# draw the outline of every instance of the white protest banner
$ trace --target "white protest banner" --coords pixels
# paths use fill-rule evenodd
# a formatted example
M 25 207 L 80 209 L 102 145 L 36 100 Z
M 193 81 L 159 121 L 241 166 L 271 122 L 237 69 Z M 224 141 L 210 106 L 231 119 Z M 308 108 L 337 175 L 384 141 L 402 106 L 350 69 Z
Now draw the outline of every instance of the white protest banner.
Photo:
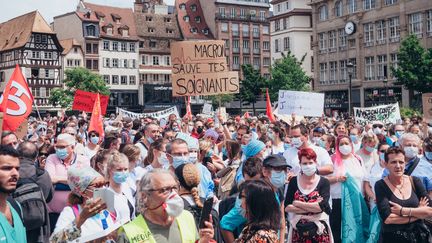
M 324 94 L 322 93 L 303 92 L 299 91 L 293 91 L 279 90 L 278 108 L 279 114 L 284 114 L 289 115 L 294 114 L 302 116 L 321 117 L 323 113 L 324 109 Z
M 386 124 L 390 123 L 395 124 L 401 120 L 400 112 L 398 103 L 393 104 L 372 107 L 364 108 L 360 108 L 354 107 L 354 115 L 356 124 L 365 125 L 376 121 L 380 121 Z
M 149 113 L 136 113 L 132 112 L 119 108 L 117 108 L 117 113 L 122 116 L 125 117 L 129 117 L 134 119 L 137 118 L 152 117 L 160 120 L 161 119 L 168 119 L 169 115 L 174 114 L 178 117 L 179 117 L 179 114 L 176 106 L 174 106 L 167 109 L 160 111 Z
M 203 114 L 212 115 L 212 111 L 213 109 L 212 104 L 206 103 L 203 105 L 203 109 L 202 112 Z
M 426 119 L 426 123 L 427 121 L 429 124 L 432 119 L 432 93 L 423 93 L 422 95 L 423 113 L 424 119 Z

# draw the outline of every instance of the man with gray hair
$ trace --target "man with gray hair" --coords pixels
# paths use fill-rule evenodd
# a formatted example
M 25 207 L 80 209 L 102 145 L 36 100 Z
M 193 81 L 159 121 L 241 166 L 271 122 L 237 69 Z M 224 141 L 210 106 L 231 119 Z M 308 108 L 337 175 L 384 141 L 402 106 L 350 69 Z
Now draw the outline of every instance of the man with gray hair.
M 74 136 L 66 133 L 61 133 L 57 138 L 56 144 L 54 145 L 55 153 L 47 157 L 45 168 L 50 176 L 55 189 L 54 195 L 52 201 L 48 205 L 50 213 L 50 218 L 51 228 L 53 229 L 60 213 L 66 205 L 68 196 L 70 192 L 67 180 L 67 171 L 70 166 L 76 163 L 81 164 L 84 166 L 90 166 L 90 160 L 86 157 L 74 152 L 76 141 Z
M 64 134 L 68 134 L 76 138 L 77 135 L 77 131 L 75 127 L 73 127 L 67 126 L 63 131 Z M 75 145 L 74 152 L 81 155 L 84 155 L 85 151 L 84 150 L 84 145 L 80 143 L 76 143 Z M 89 157 L 88 159 L 90 159 Z
M 141 210 L 139 215 L 132 221 L 122 226 L 118 233 L 117 243 L 130 242 L 195 242 L 206 243 L 212 241 L 214 234 L 214 230 L 211 222 L 205 222 L 205 228 L 197 230 L 195 223 L 194 217 L 191 213 L 184 209 L 184 204 L 183 199 L 178 195 L 179 185 L 176 179 L 168 170 L 156 169 L 144 175 L 140 182 L 138 192 L 138 206 Z

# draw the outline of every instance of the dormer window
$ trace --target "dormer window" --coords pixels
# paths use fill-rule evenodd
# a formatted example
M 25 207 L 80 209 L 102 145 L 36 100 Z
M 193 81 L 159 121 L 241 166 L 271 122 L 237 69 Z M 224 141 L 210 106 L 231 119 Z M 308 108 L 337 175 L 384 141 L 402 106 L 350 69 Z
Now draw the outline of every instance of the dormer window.
M 197 33 L 197 28 L 194 27 L 190 29 L 191 33 L 195 33 L 193 34 Z
M 184 16 L 183 18 L 185 22 L 189 22 L 189 18 L 190 19 L 188 15 Z
M 85 27 L 87 28 L 86 29 L 87 35 L 85 36 L 91 36 L 95 37 L 96 35 L 96 27 L 93 25 L 89 25 Z
M 107 35 L 113 35 L 113 28 L 111 27 L 107 27 L 106 30 Z
M 200 23 L 201 22 L 201 18 L 202 17 L 199 16 L 195 17 L 195 21 L 196 23 Z
M 84 17 L 89 19 L 91 15 L 91 11 L 90 10 L 88 11 L 84 14 Z
M 168 22 L 167 23 L 171 22 L 171 18 L 169 18 L 165 17 L 164 20 L 164 22 Z
M 204 28 L 202 31 L 204 35 L 208 35 L 209 33 L 209 29 L 208 28 Z
M 102 22 L 104 21 L 105 14 L 101 12 L 97 11 L 95 13 L 97 18 Z
M 166 33 L 172 34 L 173 32 L 173 30 L 171 29 L 166 29 Z
M 111 14 L 111 15 L 113 19 L 113 22 L 114 20 L 116 24 L 120 24 L 121 16 L 117 14 Z
M 124 37 L 128 37 L 129 35 L 129 27 L 126 25 L 122 25 L 124 26 L 119 27 L 118 31 L 121 36 Z
M 155 32 L 154 31 L 154 28 L 148 28 L 148 32 L 151 33 Z
M 182 10 L 186 10 L 186 4 L 183 3 L 179 5 L 179 9 Z
M 146 16 L 146 21 L 151 22 L 152 21 L 152 17 L 150 16 Z
M 193 12 L 197 11 L 197 5 L 196 4 L 192 4 L 190 7 Z

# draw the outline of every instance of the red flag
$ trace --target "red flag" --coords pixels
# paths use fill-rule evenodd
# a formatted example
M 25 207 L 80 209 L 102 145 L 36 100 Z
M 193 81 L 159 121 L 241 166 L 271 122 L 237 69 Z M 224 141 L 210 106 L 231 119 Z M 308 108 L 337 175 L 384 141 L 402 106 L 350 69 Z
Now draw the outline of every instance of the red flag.
M 246 119 L 250 118 L 249 112 L 246 112 L 243 117 Z
M 4 90 L 3 94 L 0 99 L 0 111 L 4 112 L 3 121 L 3 130 L 15 131 L 21 124 L 30 114 L 32 110 L 32 104 L 34 99 L 19 66 L 17 64 L 11 77 Z
M 101 109 L 100 102 L 100 98 L 98 93 L 94 104 L 92 113 L 91 117 L 88 131 L 95 131 L 99 133 L 99 135 L 100 139 L 104 137 L 103 122 Z
M 272 107 L 268 91 L 268 89 L 266 89 L 266 114 L 270 121 L 271 122 L 275 122 L 276 120 L 273 113 L 272 108 Z
M 185 116 L 189 118 L 191 121 L 192 119 L 191 103 L 191 97 L 189 96 L 185 98 L 187 99 L 186 102 L 186 114 Z

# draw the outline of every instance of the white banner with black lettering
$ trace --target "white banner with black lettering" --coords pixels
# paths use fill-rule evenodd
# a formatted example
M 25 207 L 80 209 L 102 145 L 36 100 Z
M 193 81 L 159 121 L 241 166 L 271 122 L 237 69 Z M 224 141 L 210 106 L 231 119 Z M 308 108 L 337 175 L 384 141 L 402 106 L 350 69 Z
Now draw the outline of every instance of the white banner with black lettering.
M 389 123 L 395 124 L 401 120 L 400 112 L 398 103 L 393 104 L 372 107 L 364 108 L 358 108 L 354 107 L 354 115 L 356 124 L 365 125 L 376 121 L 380 121 L 386 124 L 391 124 Z
M 180 117 L 176 106 L 174 106 L 167 109 L 160 111 L 148 113 L 138 113 L 132 112 L 119 108 L 116 109 L 118 114 L 124 117 L 129 117 L 134 119 L 136 118 L 140 118 L 151 117 L 155 118 L 159 120 L 164 119 L 168 120 L 169 115 L 174 114 L 179 118 Z

